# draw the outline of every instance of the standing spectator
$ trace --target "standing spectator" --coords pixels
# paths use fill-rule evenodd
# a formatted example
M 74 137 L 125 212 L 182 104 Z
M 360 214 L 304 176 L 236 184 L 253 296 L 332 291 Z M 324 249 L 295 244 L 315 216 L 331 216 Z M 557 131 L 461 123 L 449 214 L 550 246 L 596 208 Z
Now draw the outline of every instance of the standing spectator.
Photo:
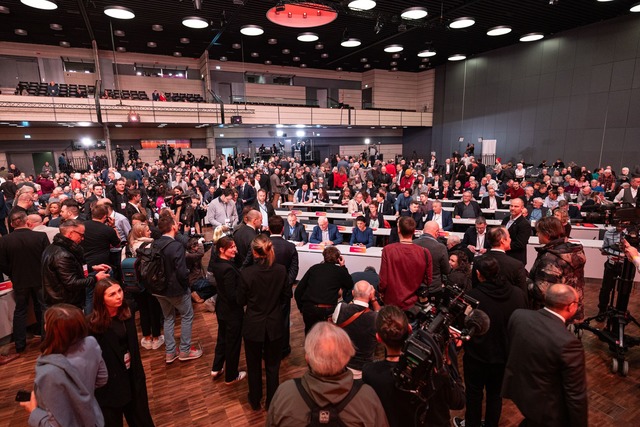
M 124 293 L 118 282 L 109 278 L 98 282 L 95 287 L 94 302 L 95 309 L 88 318 L 88 329 L 99 343 L 109 375 L 106 385 L 96 391 L 96 396 L 104 417 L 106 426 L 123 426 L 123 415 L 129 426 L 154 427 L 149 408 L 145 374 L 140 354 L 134 316 L 124 300 Z
M 505 372 L 502 395 L 514 402 L 525 418 L 523 425 L 554 427 L 586 427 L 588 423 L 588 400 L 586 382 L 584 351 L 580 340 L 566 329 L 566 322 L 574 317 L 578 308 L 578 293 L 568 285 L 554 284 L 548 288 L 543 309 L 537 311 L 517 310 L 512 315 L 508 325 L 509 342 L 510 350 Z
M 509 348 L 507 329 L 509 318 L 516 309 L 522 309 L 527 307 L 527 300 L 523 291 L 514 287 L 501 285 L 497 280 L 500 269 L 498 261 L 489 254 L 476 260 L 473 267 L 480 283 L 466 294 L 479 301 L 483 311 L 487 314 L 490 320 L 490 327 L 486 334 L 473 337 L 464 343 L 464 356 L 463 360 L 466 394 L 466 409 L 464 423 L 464 427 L 480 427 L 481 423 L 483 394 L 486 394 L 485 420 L 484 425 L 488 427 L 498 427 L 502 406 L 501 389 Z M 455 418 L 456 426 L 462 426 L 460 418 Z
M 39 334 L 41 334 L 43 306 L 42 281 L 42 267 L 41 262 L 43 252 L 50 243 L 46 234 L 30 230 L 27 224 L 27 215 L 23 212 L 16 212 L 9 219 L 14 229 L 12 233 L 0 238 L 0 271 L 9 276 L 12 282 L 15 301 L 15 306 L 13 318 L 13 338 L 15 345 L 16 353 L 21 353 L 26 350 L 27 340 L 26 341 L 27 315 L 30 300 L 32 301 Z
M 41 353 L 36 362 L 34 386 L 30 401 L 19 403 L 30 413 L 28 422 L 29 426 L 59 426 L 72 427 L 105 426 L 105 421 L 102 412 L 94 395 L 94 390 L 105 385 L 109 375 L 98 344 L 93 337 L 87 337 L 87 326 L 83 313 L 76 307 L 66 304 L 58 304 L 48 309 L 44 316 L 47 334 L 41 347 Z
M 471 287 L 471 266 L 467 257 L 467 254 L 463 251 L 458 250 L 450 252 L 449 256 L 449 264 L 451 269 L 446 278 L 445 284 L 448 286 L 455 285 L 467 292 Z
M 249 388 L 249 402 L 253 410 L 259 410 L 262 396 L 262 361 L 264 357 L 266 376 L 267 390 L 265 407 L 268 408 L 279 384 L 279 368 L 283 345 L 283 324 L 282 307 L 285 302 L 291 298 L 286 268 L 282 265 L 274 263 L 275 257 L 271 240 L 264 234 L 256 237 L 251 244 L 251 249 L 255 263 L 241 271 L 237 299 L 238 304 L 247 307 L 243 323 L 242 334 L 244 340 L 247 365 Z
M 510 216 L 503 219 L 502 224 L 508 229 L 511 240 L 510 248 L 507 252 L 508 255 L 520 261 L 525 265 L 527 264 L 527 247 L 529 239 L 531 235 L 531 225 L 527 219 L 523 216 L 524 204 L 523 200 L 519 198 L 515 198 L 511 200 L 510 207 Z
M 234 240 L 238 249 L 238 254 L 236 258 L 237 265 L 240 266 L 244 265 L 245 260 L 251 251 L 251 245 L 253 240 L 260 231 L 262 222 L 262 216 L 260 212 L 249 208 L 246 208 L 242 223 L 233 234 Z
M 205 222 L 212 225 L 214 228 L 221 225 L 232 227 L 238 222 L 238 216 L 233 199 L 233 189 L 229 188 L 225 188 L 221 195 L 213 200 L 208 206 Z
M 418 238 L 412 242 L 428 250 L 432 259 L 432 281 L 429 287 L 429 294 L 438 294 L 442 291 L 443 283 L 443 275 L 447 275 L 450 270 L 449 258 L 446 246 L 437 240 L 439 229 L 438 224 L 434 221 L 429 221 L 424 225 L 423 234 Z
M 380 271 L 380 283 L 379 292 L 386 305 L 395 305 L 404 310 L 411 308 L 417 301 L 417 291 L 421 285 L 430 286 L 432 281 L 432 259 L 428 250 L 412 243 L 416 225 L 415 221 L 409 217 L 401 217 L 398 222 L 398 232 L 400 241 L 383 247 Z
M 270 177 L 270 186 L 272 194 L 272 205 L 274 209 L 278 207 L 278 203 L 283 190 L 286 190 L 285 186 L 282 182 L 280 176 L 280 169 L 276 168 L 273 173 Z
M 178 224 L 170 213 L 162 213 L 158 221 L 158 227 L 163 236 L 151 245 L 161 248 L 161 255 L 163 259 L 166 282 L 166 290 L 162 295 L 156 294 L 164 315 L 165 346 L 166 354 L 165 360 L 168 365 L 178 359 L 185 361 L 200 358 L 203 353 L 201 349 L 191 345 L 191 338 L 192 324 L 194 316 L 191 301 L 186 264 L 184 246 L 176 241 L 175 237 L 178 230 Z M 180 313 L 181 319 L 180 348 L 177 352 L 174 333 L 175 319 L 175 309 Z
M 257 193 L 257 197 L 250 206 L 255 210 L 262 214 L 262 223 L 263 228 L 267 229 L 269 219 L 276 215 L 275 212 L 274 207 L 266 201 L 267 191 L 261 188 Z

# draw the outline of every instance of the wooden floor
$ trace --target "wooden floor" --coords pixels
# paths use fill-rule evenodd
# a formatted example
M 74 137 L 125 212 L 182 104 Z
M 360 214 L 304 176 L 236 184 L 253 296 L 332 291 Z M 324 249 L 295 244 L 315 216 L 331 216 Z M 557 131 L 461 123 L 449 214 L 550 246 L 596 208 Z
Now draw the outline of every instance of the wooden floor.
M 163 348 L 157 351 L 141 349 L 147 380 L 151 411 L 157 426 L 236 426 L 263 425 L 266 413 L 262 411 L 253 412 L 247 402 L 247 380 L 227 387 L 222 380 L 211 381 L 210 373 L 217 329 L 216 314 L 206 312 L 200 304 L 195 306 L 193 337 L 202 344 L 204 351 L 203 358 L 187 362 L 176 361 L 170 365 L 165 365 Z M 626 378 L 610 373 L 611 358 L 606 345 L 589 333 L 585 333 L 583 340 L 586 349 L 589 396 L 589 425 L 594 426 L 619 426 L 634 425 L 640 413 L 640 347 L 629 351 L 630 373 Z M 0 366 L 0 426 L 27 426 L 27 413 L 13 400 L 18 389 L 32 390 L 35 361 L 38 355 L 38 343 L 32 340 L 25 355 L 4 366 Z M 306 369 L 303 351 L 303 322 L 294 302 L 292 310 L 292 354 L 282 362 L 280 373 L 281 381 L 300 376 Z M 511 401 L 504 401 L 501 426 L 516 426 L 522 417 Z M 596 305 L 599 283 L 588 282 L 585 294 L 587 314 L 593 313 Z M 630 309 L 640 317 L 640 304 L 635 292 L 631 298 Z M 632 335 L 640 335 L 640 331 L 635 327 L 628 329 Z M 241 368 L 245 366 L 243 352 L 240 363 Z

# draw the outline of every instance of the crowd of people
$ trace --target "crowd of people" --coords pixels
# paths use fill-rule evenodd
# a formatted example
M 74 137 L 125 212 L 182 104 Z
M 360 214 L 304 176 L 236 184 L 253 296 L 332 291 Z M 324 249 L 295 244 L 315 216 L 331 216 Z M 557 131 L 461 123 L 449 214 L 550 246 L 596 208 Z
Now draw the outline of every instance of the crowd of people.
M 564 326 L 585 318 L 583 298 L 585 254 L 581 244 L 569 241 L 572 219 L 600 204 L 636 205 L 640 175 L 623 168 L 618 175 L 609 167 L 591 170 L 557 161 L 553 168 L 540 167 L 535 175 L 523 173 L 524 163 L 484 165 L 468 150 L 439 163 L 434 155 L 428 161 L 402 159 L 386 162 L 337 156 L 315 165 L 298 164 L 294 158 L 261 158 L 252 164 L 219 159 L 208 169 L 193 157 L 174 160 L 169 152 L 152 164 L 142 163 L 134 149 L 125 165 L 119 146 L 117 167 L 72 174 L 45 169 L 35 181 L 12 166 L 0 171 L 0 218 L 7 227 L 0 227 L 0 271 L 12 279 L 16 304 L 13 327 L 16 356 L 27 350 L 27 308 L 32 300 L 42 342 L 32 400 L 21 404 L 30 412 L 29 425 L 123 425 L 153 425 L 139 349 L 164 350 L 166 364 L 202 358 L 202 348 L 192 336 L 195 303 L 214 307 L 219 328 L 210 376 L 229 385 L 248 379 L 250 408 L 268 411 L 267 425 L 303 425 L 323 407 L 347 425 L 450 425 L 449 410 L 466 407 L 465 419 L 455 419 L 456 426 L 498 426 L 503 396 L 512 399 L 531 425 L 587 426 L 587 401 L 584 356 L 581 344 Z M 404 343 L 418 324 L 411 315 L 417 305 L 429 300 L 437 306 L 445 286 L 457 286 L 478 300 L 492 322 L 488 332 L 463 344 L 464 379 L 457 372 L 457 345 L 447 350 L 428 405 L 394 386 L 393 368 L 399 364 Z M 348 238 L 323 215 L 309 234 L 293 212 L 276 213 L 285 200 L 310 205 L 332 203 L 327 190 L 339 190 L 338 200 L 356 220 Z M 300 379 L 279 384 L 279 363 L 291 353 L 290 321 L 292 297 L 303 317 L 308 372 Z M 615 250 L 613 229 L 607 239 L 608 266 L 598 309 L 601 315 L 606 311 L 616 270 L 626 256 L 640 267 L 638 251 L 624 241 Z M 344 242 L 367 247 L 383 246 L 380 270 L 348 271 L 338 245 Z M 307 243 L 322 244 L 322 262 L 300 272 L 296 247 Z M 157 256 L 158 285 L 140 277 L 139 258 Z M 482 211 L 506 208 L 510 210 L 500 226 L 488 227 Z M 527 272 L 527 243 L 534 232 L 542 245 L 532 268 Z M 452 232 L 455 219 L 474 219 L 462 237 Z M 180 343 L 174 337 L 177 310 L 181 324 Z M 385 347 L 384 360 L 375 361 L 377 344 Z M 374 236 L 372 229 L 391 228 L 389 236 Z M 457 200 L 453 211 L 443 208 L 443 200 Z M 247 370 L 239 367 L 243 340 Z M 213 243 L 209 265 L 202 259 Z M 536 328 L 535 340 L 522 328 Z M 263 359 L 267 392 L 263 401 Z M 545 411 L 539 411 L 539 401 L 549 402 Z M 487 405 L 482 421 L 483 394 Z

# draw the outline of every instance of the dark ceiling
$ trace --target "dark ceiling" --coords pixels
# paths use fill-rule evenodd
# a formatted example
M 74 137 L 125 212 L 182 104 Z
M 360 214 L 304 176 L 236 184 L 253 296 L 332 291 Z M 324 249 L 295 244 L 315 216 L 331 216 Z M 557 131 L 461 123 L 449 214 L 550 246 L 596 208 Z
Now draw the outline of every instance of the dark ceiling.
M 44 11 L 23 5 L 19 0 L 0 0 L 0 5 L 9 9 L 9 13 L 0 13 L 0 41 L 58 45 L 62 41 L 69 42 L 71 47 L 90 48 L 92 33 L 100 49 L 109 50 L 120 47 L 132 52 L 172 55 L 177 51 L 184 57 L 199 57 L 207 48 L 211 59 L 227 58 L 231 61 L 262 64 L 269 60 L 273 65 L 304 66 L 312 68 L 363 72 L 366 64 L 375 69 L 390 69 L 395 66 L 400 71 L 417 71 L 444 63 L 454 53 L 472 55 L 518 43 L 521 35 L 532 32 L 542 32 L 547 36 L 570 29 L 628 14 L 631 6 L 640 0 L 447 0 L 439 1 L 399 0 L 377 0 L 377 7 L 367 12 L 355 12 L 346 7 L 347 1 L 320 0 L 315 3 L 332 6 L 338 13 L 338 19 L 324 26 L 303 30 L 275 25 L 265 18 L 267 10 L 276 4 L 277 0 L 201 0 L 201 9 L 196 11 L 193 0 L 58 0 L 58 10 Z M 132 9 L 137 16 L 131 20 L 111 19 L 102 12 L 107 5 L 121 5 Z M 425 6 L 430 14 L 419 22 L 399 19 L 400 11 L 413 6 Z M 184 27 L 181 22 L 183 17 L 197 15 L 212 22 L 208 28 L 197 30 Z M 476 24 L 466 29 L 455 30 L 448 27 L 450 20 L 465 16 L 475 17 Z M 315 49 L 316 43 L 304 43 L 296 39 L 297 34 L 304 31 L 316 32 L 325 48 Z M 240 27 L 248 24 L 262 25 L 266 33 L 257 37 L 241 36 Z M 486 36 L 487 29 L 501 25 L 509 25 L 514 29 L 510 34 L 494 37 Z M 346 28 L 350 37 L 361 39 L 362 45 L 355 48 L 345 48 L 339 45 Z M 401 44 L 405 48 L 396 59 L 382 50 L 387 44 Z M 427 62 L 417 57 L 417 53 L 430 47 L 438 53 Z M 112 36 L 113 30 L 125 31 L 124 37 Z M 153 31 L 153 24 L 161 24 L 164 31 Z M 49 24 L 60 24 L 63 30 L 52 30 Z M 15 29 L 27 30 L 27 35 L 15 35 Z M 378 35 L 374 29 L 378 21 L 383 25 Z M 179 42 L 184 36 L 191 41 L 187 44 Z M 148 47 L 147 42 L 156 42 L 157 48 Z M 300 3 L 299 0 L 287 0 L 283 3 Z M 269 44 L 268 39 L 277 39 L 277 44 Z M 87 23 L 83 17 L 82 9 L 86 10 Z M 401 24 L 407 25 L 403 32 L 399 30 Z M 221 25 L 223 15 L 227 23 Z M 290 53 L 284 54 L 282 49 L 288 49 Z

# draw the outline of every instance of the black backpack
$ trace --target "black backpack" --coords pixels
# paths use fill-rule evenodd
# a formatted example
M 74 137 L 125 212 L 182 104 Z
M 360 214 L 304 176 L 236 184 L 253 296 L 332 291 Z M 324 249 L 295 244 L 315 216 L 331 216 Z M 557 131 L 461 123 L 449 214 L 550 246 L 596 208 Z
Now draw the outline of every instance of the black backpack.
M 136 250 L 137 260 L 135 264 L 136 274 L 140 282 L 150 293 L 162 295 L 166 292 L 167 286 L 167 279 L 165 273 L 165 265 L 162 253 L 165 247 L 174 240 L 170 240 L 159 245 L 155 241 L 149 246 L 143 245 Z
M 314 427 L 318 426 L 327 427 L 346 427 L 346 424 L 339 418 L 339 414 L 354 397 L 358 392 L 363 384 L 360 380 L 354 381 L 351 390 L 343 400 L 336 404 L 331 404 L 321 407 L 314 401 L 304 388 L 300 378 L 296 378 L 294 381 L 301 396 L 311 410 L 310 414 L 308 427 Z

